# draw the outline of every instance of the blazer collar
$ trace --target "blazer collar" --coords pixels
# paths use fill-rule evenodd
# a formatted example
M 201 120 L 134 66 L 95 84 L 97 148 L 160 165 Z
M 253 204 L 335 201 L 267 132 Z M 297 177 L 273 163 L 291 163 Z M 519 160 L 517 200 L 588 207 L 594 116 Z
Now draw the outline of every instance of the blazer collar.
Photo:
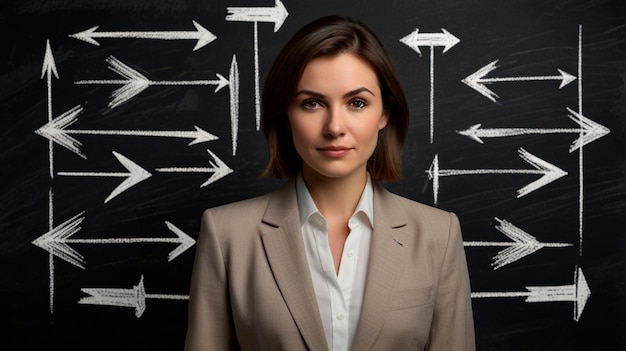
M 276 282 L 296 324 L 308 348 L 312 350 L 328 350 L 326 340 L 304 248 L 301 232 L 294 179 L 287 182 L 278 190 L 271 195 L 263 220 L 264 225 L 261 231 L 264 248 Z

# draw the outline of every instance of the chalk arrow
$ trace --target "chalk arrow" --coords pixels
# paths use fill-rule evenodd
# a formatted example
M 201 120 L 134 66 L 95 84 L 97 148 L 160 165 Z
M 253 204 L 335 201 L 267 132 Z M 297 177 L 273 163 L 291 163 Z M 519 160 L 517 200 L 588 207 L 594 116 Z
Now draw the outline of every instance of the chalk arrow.
M 69 134 L 96 135 L 133 136 L 162 137 L 192 139 L 188 145 L 193 145 L 218 139 L 219 138 L 196 126 L 194 131 L 156 131 L 134 130 L 71 130 L 67 128 L 78 120 L 77 116 L 82 112 L 82 106 L 77 106 L 39 128 L 36 133 L 62 146 L 75 153 L 81 157 L 86 159 L 86 157 L 80 150 L 82 143 Z
M 458 38 L 446 30 L 442 28 L 442 33 L 419 33 L 419 29 L 416 28 L 412 33 L 400 39 L 400 41 L 415 51 L 421 56 L 420 46 L 432 47 L 439 46 L 444 46 L 443 53 L 445 53 L 451 48 L 460 42 Z
M 70 246 L 69 244 L 121 244 L 144 243 L 174 243 L 179 245 L 167 255 L 170 262 L 195 244 L 195 240 L 168 221 L 165 221 L 166 226 L 176 235 L 176 238 L 113 238 L 91 239 L 71 239 L 71 237 L 81 229 L 80 225 L 85 219 L 83 211 L 81 213 L 73 217 L 32 242 L 35 245 L 47 251 L 51 254 L 63 260 L 80 268 L 85 269 L 85 263 L 84 256 Z
M 581 269 L 577 268 L 575 272 L 575 284 L 561 286 L 531 287 L 526 287 L 527 291 L 521 292 L 475 292 L 471 294 L 471 298 L 497 298 L 520 297 L 526 297 L 525 302 L 531 303 L 542 302 L 556 302 L 561 301 L 574 302 L 574 320 L 578 322 L 580 318 L 591 292 Z
M 52 75 L 58 79 L 59 77 L 55 62 L 54 57 L 52 53 L 49 40 L 46 41 L 46 46 L 43 63 L 42 67 L 41 78 L 42 80 L 45 76 L 50 82 Z
M 514 242 L 495 242 L 473 241 L 464 241 L 464 246 L 495 247 L 507 247 L 496 255 L 492 264 L 494 270 L 516 261 L 539 250 L 544 247 L 563 247 L 572 246 L 571 244 L 557 243 L 540 243 L 535 237 L 531 235 L 507 221 L 494 218 L 499 223 L 496 227 L 498 230 L 509 238 Z
M 106 203 L 110 200 L 129 188 L 146 179 L 152 176 L 151 174 L 141 167 L 124 156 L 114 151 L 113 152 L 114 155 L 118 160 L 129 172 L 58 172 L 57 174 L 61 176 L 93 177 L 118 177 L 127 178 L 105 199 L 104 203 Z
M 497 64 L 498 60 L 495 60 L 464 79 L 461 81 L 492 101 L 497 103 L 496 98 L 500 97 L 484 85 L 499 82 L 535 81 L 548 80 L 552 80 L 561 81 L 559 89 L 567 85 L 576 79 L 576 77 L 557 68 L 559 75 L 549 76 L 508 77 L 498 78 L 485 78 L 490 72 L 498 68 Z
M 135 309 L 135 316 L 140 319 L 146 308 L 146 299 L 184 300 L 188 300 L 190 296 L 186 295 L 156 294 L 146 294 L 145 288 L 143 282 L 144 278 L 142 274 L 139 284 L 130 289 L 108 288 L 82 288 L 81 291 L 91 296 L 81 298 L 77 303 L 82 304 L 99 305 L 110 306 L 129 307 Z
M 97 46 L 101 45 L 94 39 L 99 38 L 131 38 L 146 39 L 169 40 L 187 40 L 185 39 L 197 40 L 197 43 L 193 50 L 195 51 L 214 41 L 217 37 L 195 21 L 192 22 L 197 31 L 129 31 L 107 32 L 95 32 L 100 27 L 96 26 L 84 31 L 69 35 L 69 37 L 75 38 Z
M 278 31 L 288 16 L 288 12 L 283 4 L 280 0 L 276 0 L 274 7 L 227 7 L 228 14 L 225 19 L 227 21 L 250 22 L 274 22 L 274 32 Z
M 210 150 L 207 150 L 208 152 L 215 161 L 210 163 L 211 167 L 182 167 L 160 168 L 155 170 L 159 172 L 176 173 L 212 173 L 214 174 L 204 183 L 199 187 L 206 186 L 220 179 L 233 172 L 234 171 L 230 168 Z
M 577 134 L 582 135 L 570 145 L 569 151 L 572 152 L 583 146 L 588 144 L 602 137 L 610 132 L 609 129 L 581 115 L 569 108 L 567 108 L 569 118 L 580 125 L 580 128 L 560 128 L 552 129 L 530 128 L 497 128 L 491 129 L 485 128 L 481 128 L 481 124 L 476 124 L 465 130 L 456 132 L 480 143 L 484 143 L 482 138 L 492 138 L 513 136 L 535 134 Z
M 114 108 L 124 103 L 138 94 L 150 86 L 181 86 L 204 85 L 216 85 L 215 93 L 229 84 L 229 80 L 220 74 L 216 74 L 217 80 L 169 81 L 154 81 L 150 80 L 135 70 L 118 60 L 111 55 L 106 61 L 110 64 L 109 69 L 126 78 L 122 80 L 84 80 L 76 81 L 75 84 L 91 84 L 114 85 L 124 85 L 111 94 L 112 99 L 108 106 Z
M 528 170 L 514 169 L 440 169 L 439 164 L 438 155 L 436 155 L 430 167 L 426 172 L 428 175 L 429 179 L 433 181 L 434 202 L 437 203 L 438 198 L 439 178 L 447 176 L 468 175 L 503 174 L 536 174 L 543 175 L 539 179 L 517 190 L 518 198 L 526 195 L 568 174 L 561 169 L 531 154 L 522 148 L 518 150 L 520 158 L 532 165 L 535 169 Z

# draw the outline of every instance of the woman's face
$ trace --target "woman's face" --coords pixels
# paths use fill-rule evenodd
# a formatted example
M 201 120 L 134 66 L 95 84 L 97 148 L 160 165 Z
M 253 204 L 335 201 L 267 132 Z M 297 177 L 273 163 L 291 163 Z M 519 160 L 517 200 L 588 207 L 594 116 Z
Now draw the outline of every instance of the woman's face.
M 370 66 L 355 55 L 347 53 L 336 56 L 316 58 L 308 63 L 297 86 L 296 91 L 288 110 L 288 119 L 295 147 L 303 162 L 303 172 L 306 180 L 312 177 L 339 178 L 365 175 L 368 160 L 375 149 L 378 139 L 378 131 L 386 126 L 387 116 L 384 110 L 381 93 L 376 74 Z

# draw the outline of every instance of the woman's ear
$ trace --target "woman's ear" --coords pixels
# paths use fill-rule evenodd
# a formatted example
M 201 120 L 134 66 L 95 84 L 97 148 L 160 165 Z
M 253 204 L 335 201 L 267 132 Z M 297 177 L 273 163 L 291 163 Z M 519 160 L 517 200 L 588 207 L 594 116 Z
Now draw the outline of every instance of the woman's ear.
M 389 110 L 386 108 L 385 108 L 381 116 L 378 126 L 379 131 L 385 128 L 388 122 L 389 118 Z

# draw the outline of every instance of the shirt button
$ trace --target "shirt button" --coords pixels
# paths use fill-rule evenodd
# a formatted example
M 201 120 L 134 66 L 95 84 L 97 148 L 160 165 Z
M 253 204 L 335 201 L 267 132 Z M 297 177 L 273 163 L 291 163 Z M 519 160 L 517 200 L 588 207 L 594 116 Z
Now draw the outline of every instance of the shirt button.
M 340 312 L 336 315 L 336 318 L 339 320 L 343 320 L 345 316 L 344 313 Z
M 355 251 L 352 250 L 348 251 L 347 255 L 348 257 L 352 257 L 354 256 L 354 252 Z

